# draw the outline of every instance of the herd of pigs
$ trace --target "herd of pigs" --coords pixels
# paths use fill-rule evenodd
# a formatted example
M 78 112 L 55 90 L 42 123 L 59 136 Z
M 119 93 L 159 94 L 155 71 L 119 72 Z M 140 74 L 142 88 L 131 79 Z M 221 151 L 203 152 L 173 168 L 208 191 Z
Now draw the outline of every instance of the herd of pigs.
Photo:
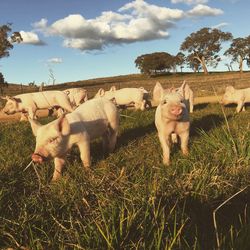
M 48 159 L 54 159 L 54 167 L 53 180 L 60 178 L 65 161 L 66 154 L 75 143 L 78 147 L 83 165 L 87 170 L 91 165 L 90 156 L 90 142 L 96 138 L 102 137 L 104 153 L 108 153 L 113 151 L 116 145 L 119 123 L 119 114 L 118 107 L 132 106 L 137 110 L 144 110 L 151 107 L 151 103 L 156 104 L 155 123 L 163 153 L 163 162 L 166 166 L 170 164 L 170 147 L 172 142 L 175 143 L 179 140 L 181 149 L 184 155 L 188 155 L 189 127 L 190 129 L 189 113 L 193 113 L 193 92 L 189 85 L 184 81 L 179 88 L 172 88 L 164 89 L 158 81 L 153 90 L 152 97 L 143 87 L 139 88 L 123 88 L 118 90 L 114 87 L 107 91 L 101 88 L 92 99 L 88 99 L 87 91 L 82 88 L 73 88 L 62 91 L 45 91 L 2 97 L 6 102 L 3 112 L 9 115 L 19 112 L 22 113 L 21 120 L 28 119 L 31 125 L 33 133 L 36 138 L 36 146 L 32 158 L 33 162 L 38 163 L 42 163 Z M 245 111 L 244 103 L 250 102 L 250 88 L 242 89 L 236 89 L 232 86 L 228 86 L 222 98 L 221 103 L 225 105 L 232 103 L 237 103 L 236 112 Z M 40 109 L 49 109 L 49 114 L 56 109 L 59 118 L 45 125 L 41 125 L 37 120 L 36 111 Z

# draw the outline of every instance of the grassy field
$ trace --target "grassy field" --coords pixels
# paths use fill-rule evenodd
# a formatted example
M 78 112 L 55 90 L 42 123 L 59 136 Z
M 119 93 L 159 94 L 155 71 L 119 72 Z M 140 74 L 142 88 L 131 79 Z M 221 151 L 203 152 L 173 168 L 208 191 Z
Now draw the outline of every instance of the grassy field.
M 181 153 L 178 145 L 173 145 L 171 153 L 172 164 L 166 168 L 161 162 L 161 150 L 154 124 L 155 108 L 144 112 L 127 110 L 122 111 L 118 142 L 115 152 L 107 157 L 103 158 L 100 141 L 92 142 L 92 171 L 88 173 L 83 170 L 77 147 L 67 157 L 67 166 L 60 181 L 52 184 L 53 162 L 42 165 L 32 165 L 26 170 L 36 143 L 28 123 L 0 123 L 0 249 L 11 247 L 15 249 L 42 249 L 46 250 L 63 249 L 203 249 L 250 249 L 249 229 L 250 169 L 249 163 L 250 155 L 250 139 L 249 120 L 250 110 L 235 115 L 235 107 L 222 108 L 219 104 L 197 104 L 191 119 L 190 156 L 184 157 Z M 46 123 L 52 118 L 42 118 L 41 123 Z

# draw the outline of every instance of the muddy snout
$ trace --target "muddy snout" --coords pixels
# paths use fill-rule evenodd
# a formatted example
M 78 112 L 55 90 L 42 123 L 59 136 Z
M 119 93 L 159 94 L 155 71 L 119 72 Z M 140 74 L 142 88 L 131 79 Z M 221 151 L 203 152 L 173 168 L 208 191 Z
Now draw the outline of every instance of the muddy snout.
M 175 106 L 171 107 L 171 111 L 170 109 L 171 114 L 176 115 L 174 116 L 178 116 L 182 114 L 183 110 L 184 109 L 180 106 Z

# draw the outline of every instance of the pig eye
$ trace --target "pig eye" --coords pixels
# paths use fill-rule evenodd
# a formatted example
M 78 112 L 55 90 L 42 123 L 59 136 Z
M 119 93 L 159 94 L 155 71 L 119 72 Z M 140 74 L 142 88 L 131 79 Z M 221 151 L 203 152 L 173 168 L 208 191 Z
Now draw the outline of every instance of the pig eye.
M 49 143 L 53 143 L 57 141 L 58 137 L 53 137 L 55 138 L 51 138 L 49 141 Z
M 162 101 L 162 104 L 166 104 L 167 102 L 167 100 L 166 99 Z

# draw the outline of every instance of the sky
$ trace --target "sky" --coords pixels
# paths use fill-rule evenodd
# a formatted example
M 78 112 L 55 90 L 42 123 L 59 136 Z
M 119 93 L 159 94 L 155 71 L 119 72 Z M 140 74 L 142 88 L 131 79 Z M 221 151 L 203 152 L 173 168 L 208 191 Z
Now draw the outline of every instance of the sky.
M 249 24 L 250 20 L 250 0 L 244 0 L 4 0 L 0 0 L 0 25 L 11 23 L 12 32 L 19 31 L 24 41 L 19 44 L 15 44 L 8 57 L 0 59 L 0 70 L 7 82 L 27 84 L 34 81 L 38 86 L 43 82 L 47 84 L 52 84 L 53 78 L 59 83 L 104 77 L 139 73 L 134 62 L 139 55 L 157 52 L 165 52 L 175 55 L 179 52 L 180 46 L 186 37 L 204 27 L 217 28 L 225 32 L 231 32 L 234 38 L 250 36 Z M 227 70 L 225 64 L 228 59 L 222 56 L 222 60 L 216 70 Z M 227 49 L 230 43 L 224 43 L 222 52 Z M 237 65 L 233 65 L 234 69 L 237 70 Z

